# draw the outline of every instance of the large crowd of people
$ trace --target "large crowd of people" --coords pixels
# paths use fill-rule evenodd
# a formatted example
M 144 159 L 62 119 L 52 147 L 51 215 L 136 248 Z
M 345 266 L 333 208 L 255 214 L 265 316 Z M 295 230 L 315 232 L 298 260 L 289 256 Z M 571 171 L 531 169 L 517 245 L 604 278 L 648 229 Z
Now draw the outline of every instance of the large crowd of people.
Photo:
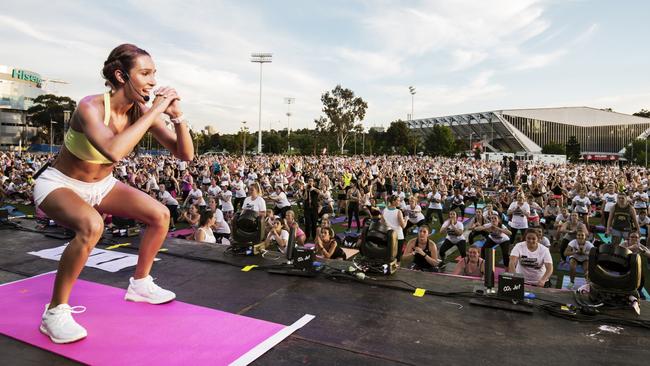
M 449 271 L 460 275 L 478 276 L 482 275 L 486 248 L 495 248 L 502 258 L 504 268 L 524 274 L 527 283 L 547 287 L 556 266 L 566 263 L 570 269 L 571 287 L 578 267 L 588 270 L 588 254 L 591 247 L 604 242 L 623 246 L 650 259 L 650 253 L 645 246 L 650 220 L 648 216 L 648 171 L 643 167 L 588 164 L 546 164 L 537 162 L 508 160 L 498 161 L 419 156 L 300 156 L 268 155 L 242 156 L 214 155 L 197 157 L 189 163 L 166 156 L 131 156 L 120 161 L 114 171 L 116 179 L 145 192 L 163 203 L 170 211 L 170 231 L 182 224 L 194 228 L 188 239 L 209 242 L 220 242 L 230 236 L 230 225 L 235 212 L 245 209 L 258 211 L 265 219 L 267 241 L 281 250 L 286 246 L 289 230 L 294 227 L 299 244 L 312 243 L 319 254 L 327 258 L 346 258 L 331 220 L 338 219 L 347 235 L 362 230 L 364 217 L 378 216 L 396 232 L 399 244 L 398 257 L 402 265 L 425 271 L 443 271 L 449 261 L 457 264 Z M 31 204 L 35 173 L 50 159 L 47 155 L 5 153 L 0 153 L 1 193 L 3 202 Z M 458 250 L 459 260 L 448 260 L 451 248 Z M 433 239 L 433 232 L 442 236 L 437 244 Z M 550 253 L 558 253 L 555 264 Z

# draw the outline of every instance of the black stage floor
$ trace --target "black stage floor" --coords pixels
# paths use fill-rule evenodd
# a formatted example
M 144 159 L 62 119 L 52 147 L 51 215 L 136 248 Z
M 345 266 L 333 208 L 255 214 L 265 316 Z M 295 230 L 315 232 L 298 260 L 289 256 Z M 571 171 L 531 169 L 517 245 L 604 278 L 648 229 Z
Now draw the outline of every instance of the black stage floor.
M 225 248 L 170 238 L 165 244 L 167 254 L 161 253 L 152 274 L 162 286 L 174 291 L 180 301 L 289 325 L 306 313 L 313 314 L 316 318 L 256 361 L 255 365 L 438 365 L 513 365 L 536 364 L 565 365 L 647 365 L 650 361 L 650 330 L 626 326 L 617 334 L 600 330 L 601 322 L 583 323 L 556 318 L 536 309 L 532 315 L 469 305 L 469 299 L 433 296 L 415 297 L 411 293 L 346 281 L 273 275 L 260 270 L 243 272 L 239 269 L 247 264 L 267 264 L 271 262 L 258 257 L 235 257 L 223 254 Z M 2 229 L 0 236 L 0 284 L 57 269 L 57 262 L 39 258 L 26 252 L 63 245 L 64 240 L 48 238 L 38 233 Z M 52 353 L 0 335 L 0 365 L 69 365 L 77 363 Z M 390 279 L 399 279 L 423 288 L 443 292 L 469 291 L 480 282 L 448 276 L 401 270 Z M 126 289 L 133 267 L 112 273 L 92 268 L 85 268 L 81 275 L 83 279 Z M 539 297 L 570 302 L 572 298 L 569 292 L 554 290 L 532 289 Z M 642 319 L 650 319 L 650 306 L 645 301 L 642 305 Z M 137 247 L 137 238 L 123 238 L 116 242 L 130 242 Z M 187 259 L 187 255 L 212 260 Z M 130 249 L 119 248 L 121 252 L 135 253 Z M 217 262 L 226 261 L 238 264 L 234 266 Z M 24 226 L 33 226 L 33 222 L 23 221 Z M 634 318 L 632 310 L 623 314 Z M 347 266 L 341 261 L 334 266 Z M 389 282 L 396 286 L 403 286 L 398 282 Z

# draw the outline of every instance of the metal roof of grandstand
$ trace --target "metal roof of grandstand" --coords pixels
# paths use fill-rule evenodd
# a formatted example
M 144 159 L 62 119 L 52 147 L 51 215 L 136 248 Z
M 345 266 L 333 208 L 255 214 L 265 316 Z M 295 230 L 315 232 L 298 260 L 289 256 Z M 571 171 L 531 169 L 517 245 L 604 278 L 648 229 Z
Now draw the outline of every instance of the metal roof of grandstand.
M 514 109 L 495 111 L 502 114 L 540 120 L 586 127 L 595 126 L 603 126 L 627 124 L 633 124 L 650 123 L 650 118 L 636 116 L 589 107 L 580 106 L 582 107 L 533 108 L 531 109 Z

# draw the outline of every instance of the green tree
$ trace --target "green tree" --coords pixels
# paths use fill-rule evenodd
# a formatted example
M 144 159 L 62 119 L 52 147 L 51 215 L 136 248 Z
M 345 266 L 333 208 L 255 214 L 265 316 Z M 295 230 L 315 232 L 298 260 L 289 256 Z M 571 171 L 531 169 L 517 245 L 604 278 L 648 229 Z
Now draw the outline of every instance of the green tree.
M 566 154 L 566 147 L 564 144 L 553 142 L 549 142 L 551 143 L 545 144 L 542 148 L 542 153 L 545 154 L 562 154 L 562 155 Z
M 641 111 L 635 113 L 632 115 L 636 116 L 648 118 L 650 118 L 650 110 L 642 109 L 641 110 Z
M 246 151 L 250 150 L 256 146 L 257 141 L 255 138 L 257 135 L 250 134 L 248 127 L 242 127 L 237 133 L 233 134 L 226 134 L 219 137 L 220 146 L 220 150 L 222 149 L 232 154 L 240 155 L 243 151 L 243 144 L 245 139 L 246 147 Z
M 580 159 L 581 152 L 581 148 L 580 144 L 577 140 L 576 136 L 570 136 L 568 141 L 567 141 L 565 145 L 565 149 L 567 157 L 568 160 L 575 163 L 576 162 Z
M 305 155 L 312 154 L 315 146 L 312 137 L 305 133 L 299 133 L 293 132 L 291 139 L 293 151 L 298 154 Z
M 448 126 L 434 125 L 430 132 L 425 136 L 425 151 L 430 154 L 436 156 L 453 156 L 457 150 L 456 142 L 452 131 Z
M 646 139 L 634 139 L 627 147 L 626 145 L 624 156 L 630 163 L 643 166 L 645 165 L 646 157 Z
M 367 107 L 367 103 L 360 97 L 355 97 L 354 92 L 349 89 L 342 88 L 341 85 L 337 85 L 333 90 L 322 94 L 321 99 L 323 106 L 323 111 L 326 117 L 321 117 L 315 121 L 317 128 L 322 131 L 327 131 L 333 133 L 336 137 L 337 146 L 342 154 L 348 139 L 356 124 L 364 119 Z
M 372 155 L 378 155 L 386 152 L 390 150 L 391 144 L 389 140 L 386 132 L 379 128 L 372 127 L 370 128 L 365 140 L 367 148 L 366 149 L 367 152 Z
M 50 136 L 50 121 L 54 121 L 58 123 L 52 125 L 52 133 L 54 142 L 63 141 L 64 125 L 64 111 L 70 111 L 71 114 L 76 108 L 76 102 L 68 97 L 62 96 L 58 96 L 51 94 L 44 94 L 35 98 L 33 102 L 33 106 L 27 110 L 28 120 L 33 126 L 38 127 L 47 132 L 48 140 Z
M 228 153 L 235 154 L 241 154 L 242 152 L 241 148 L 241 144 L 238 145 L 237 140 L 239 133 L 237 134 L 226 134 L 221 136 L 220 140 L 222 148 L 226 150 Z
M 407 123 L 401 120 L 393 121 L 387 130 L 386 133 L 391 142 L 392 146 L 392 152 L 399 154 L 407 154 L 411 151 L 413 151 L 413 146 L 417 140 L 413 133 L 408 126 Z
M 216 133 L 209 136 L 209 150 L 218 151 L 222 151 L 224 148 L 221 140 L 221 136 L 217 133 Z
M 271 131 L 263 131 L 263 142 L 264 140 L 263 151 L 264 153 L 277 154 L 286 151 L 286 133 L 282 138 L 277 131 L 273 130 Z

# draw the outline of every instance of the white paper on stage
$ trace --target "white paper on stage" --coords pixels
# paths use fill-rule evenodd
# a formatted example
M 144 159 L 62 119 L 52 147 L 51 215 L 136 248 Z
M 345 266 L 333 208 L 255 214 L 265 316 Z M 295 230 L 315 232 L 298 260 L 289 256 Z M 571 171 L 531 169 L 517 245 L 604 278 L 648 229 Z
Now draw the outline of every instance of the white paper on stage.
M 122 269 L 137 265 L 138 256 L 134 254 L 94 248 L 90 254 L 85 266 L 95 268 L 110 272 L 116 272 Z M 28 254 L 34 255 L 46 259 L 54 260 L 58 261 L 59 260 L 68 243 L 67 243 L 59 247 L 41 250 L 34 252 L 28 252 Z M 160 259 L 156 258 L 157 262 Z

